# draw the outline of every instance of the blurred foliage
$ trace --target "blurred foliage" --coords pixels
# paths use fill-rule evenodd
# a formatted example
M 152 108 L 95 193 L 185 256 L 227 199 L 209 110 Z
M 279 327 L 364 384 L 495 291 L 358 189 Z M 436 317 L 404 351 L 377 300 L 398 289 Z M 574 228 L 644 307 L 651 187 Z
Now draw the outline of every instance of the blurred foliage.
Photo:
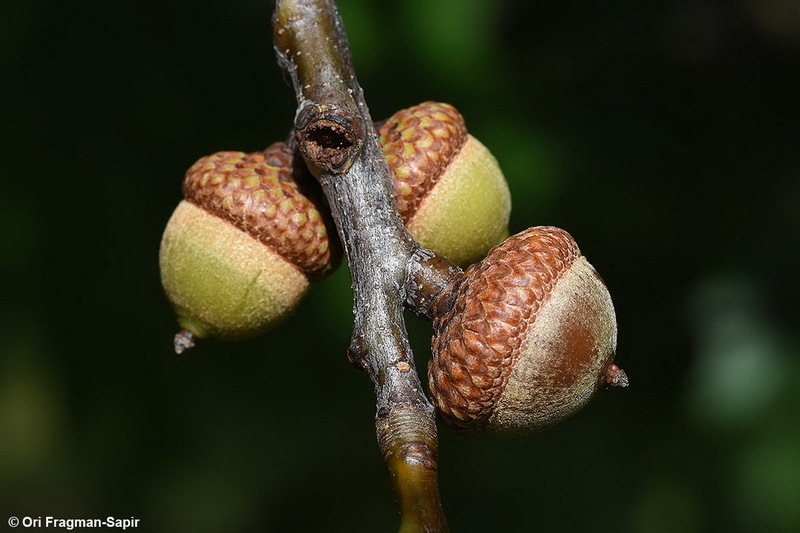
M 793 0 L 530 3 L 521 1 L 435 0 L 340 0 L 357 70 L 375 119 L 427 99 L 450 101 L 462 111 L 472 132 L 493 150 L 507 174 L 514 200 L 512 232 L 541 223 L 569 229 L 610 286 L 620 323 L 618 360 L 631 376 L 632 388 L 603 392 L 580 414 L 548 432 L 527 438 L 463 438 L 441 431 L 442 495 L 453 531 L 800 531 L 800 351 L 797 262 L 800 239 L 800 107 L 797 100 L 800 16 Z M 9 516 L 139 516 L 143 531 L 392 531 L 397 525 L 396 509 L 374 438 L 374 401 L 369 381 L 345 361 L 352 313 L 346 269 L 314 288 L 294 318 L 262 338 L 238 344 L 207 342 L 183 358 L 170 353 L 175 320 L 160 290 L 156 260 L 161 230 L 179 200 L 182 172 L 203 154 L 225 149 L 256 150 L 286 135 L 294 113 L 293 96 L 282 80 L 271 50 L 267 2 L 194 3 L 178 1 L 68 4 L 44 0 L 9 4 L 0 20 L 4 160 L 0 212 L 4 282 L 0 347 L 0 524 Z M 429 326 L 410 316 L 408 325 L 421 369 L 429 355 Z

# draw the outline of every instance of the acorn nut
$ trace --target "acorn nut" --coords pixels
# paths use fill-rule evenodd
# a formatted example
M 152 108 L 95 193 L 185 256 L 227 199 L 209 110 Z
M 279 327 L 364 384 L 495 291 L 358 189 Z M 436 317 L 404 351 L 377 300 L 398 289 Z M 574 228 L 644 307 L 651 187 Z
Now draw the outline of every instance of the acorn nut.
M 262 152 L 246 154 L 242 152 L 219 152 L 200 159 L 187 171 L 183 186 L 185 199 L 177 206 L 164 231 L 160 252 L 160 267 L 163 286 L 176 312 L 182 330 L 175 338 L 175 348 L 178 353 L 193 345 L 195 338 L 214 337 L 225 339 L 239 339 L 259 334 L 284 317 L 296 306 L 307 289 L 310 281 L 324 276 L 336 266 L 338 255 L 331 247 L 325 220 L 317 204 L 304 194 L 293 172 L 293 155 L 285 143 L 275 143 Z
M 379 142 L 393 176 L 395 196 L 400 217 L 415 240 L 425 247 L 447 257 L 463 267 L 482 258 L 490 248 L 507 237 L 511 201 L 508 186 L 496 160 L 485 146 L 467 132 L 463 117 L 452 105 L 442 103 L 426 102 L 394 114 L 378 127 Z
M 574 240 L 566 231 L 553 227 L 534 227 L 512 236 L 491 250 L 483 260 L 469 267 L 455 283 L 452 291 L 442 297 L 439 314 L 434 318 L 433 359 L 429 367 L 429 384 L 434 405 L 443 420 L 467 432 L 521 433 L 541 430 L 562 420 L 585 405 L 603 383 L 628 385 L 624 372 L 613 364 L 617 340 L 617 328 L 614 308 L 605 283 L 583 256 Z

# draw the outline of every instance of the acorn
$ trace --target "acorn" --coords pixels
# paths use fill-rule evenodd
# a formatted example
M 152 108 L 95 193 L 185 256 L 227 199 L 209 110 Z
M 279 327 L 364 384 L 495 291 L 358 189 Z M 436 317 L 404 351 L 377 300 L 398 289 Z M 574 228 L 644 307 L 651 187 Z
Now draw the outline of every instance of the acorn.
M 440 299 L 434 320 L 433 357 L 428 374 L 432 400 L 441 419 L 464 432 L 522 433 L 542 430 L 562 420 L 582 408 L 603 384 L 627 385 L 627 378 L 619 367 L 613 364 L 617 341 L 617 326 L 613 304 L 604 281 L 581 253 L 573 238 L 564 230 L 553 227 L 534 227 L 512 236 L 491 250 L 483 260 L 470 266 Z
M 290 149 L 283 143 L 275 143 L 262 152 L 250 153 L 227 151 L 201 158 L 187 171 L 183 185 L 184 199 L 175 210 L 164 231 L 160 252 L 160 266 L 162 283 L 183 330 L 175 337 L 175 349 L 179 353 L 193 345 L 196 338 L 240 339 L 258 335 L 284 318 L 297 306 L 312 280 L 318 279 L 331 272 L 338 263 L 339 255 L 331 243 L 326 220 L 318 202 L 305 193 Z
M 487 148 L 467 132 L 463 117 L 453 106 L 443 103 L 426 102 L 398 112 L 378 126 L 379 142 L 392 174 L 399 215 L 415 240 L 425 247 L 447 257 L 463 267 L 482 258 L 490 248 L 507 237 L 511 200 L 507 183 L 496 160 Z

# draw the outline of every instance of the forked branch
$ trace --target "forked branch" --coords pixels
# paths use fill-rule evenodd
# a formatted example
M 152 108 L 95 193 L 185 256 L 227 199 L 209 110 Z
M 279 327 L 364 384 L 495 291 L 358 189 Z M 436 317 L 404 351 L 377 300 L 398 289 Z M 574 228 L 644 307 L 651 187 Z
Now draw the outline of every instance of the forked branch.
M 436 285 L 437 276 L 415 254 L 419 249 L 399 218 L 392 190 L 391 174 L 381 151 L 366 102 L 353 70 L 348 44 L 334 0 L 277 0 L 273 20 L 274 44 L 279 63 L 290 79 L 298 101 L 294 127 L 299 150 L 321 185 L 329 203 L 351 272 L 355 317 L 353 334 L 348 354 L 351 361 L 366 372 L 374 384 L 376 396 L 376 430 L 381 452 L 392 477 L 402 516 L 401 531 L 446 531 L 446 524 L 440 501 L 437 478 L 437 438 L 433 407 L 425 396 L 415 366 L 403 318 L 403 308 L 407 300 L 415 307 L 420 298 L 406 287 L 416 283 Z M 420 307 L 430 302 L 423 297 Z

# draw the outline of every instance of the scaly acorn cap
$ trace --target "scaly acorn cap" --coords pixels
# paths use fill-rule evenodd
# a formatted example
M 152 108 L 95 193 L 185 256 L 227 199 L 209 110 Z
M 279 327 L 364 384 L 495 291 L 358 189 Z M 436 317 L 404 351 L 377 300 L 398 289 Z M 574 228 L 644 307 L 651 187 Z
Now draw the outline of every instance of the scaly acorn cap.
M 624 373 L 612 363 L 616 351 L 617 327 L 613 304 L 603 280 L 581 254 L 577 244 L 566 231 L 552 227 L 534 227 L 513 236 L 491 250 L 485 259 L 469 267 L 450 294 L 443 297 L 440 314 L 434 319 L 433 360 L 429 366 L 429 384 L 434 405 L 443 420 L 467 432 L 520 433 L 541 430 L 560 421 L 585 405 L 605 380 L 625 387 Z
M 485 146 L 467 132 L 463 117 L 453 106 L 444 103 L 427 102 L 398 112 L 380 125 L 378 133 L 380 144 L 394 179 L 394 192 L 400 216 L 410 233 L 421 245 L 447 257 L 459 265 L 465 266 L 483 257 L 490 248 L 508 236 L 508 225 L 511 203 L 508 186 L 496 160 Z
M 219 152 L 200 159 L 187 171 L 183 186 L 185 199 L 178 206 L 167 225 L 161 242 L 160 263 L 163 286 L 177 314 L 180 326 L 198 338 L 211 336 L 226 339 L 237 339 L 257 335 L 287 315 L 298 303 L 312 280 L 321 278 L 336 266 L 340 255 L 331 249 L 325 220 L 319 208 L 302 190 L 294 176 L 292 151 L 283 143 L 275 143 L 261 153 Z M 178 346 L 183 340 L 176 337 L 176 351 L 188 346 Z

